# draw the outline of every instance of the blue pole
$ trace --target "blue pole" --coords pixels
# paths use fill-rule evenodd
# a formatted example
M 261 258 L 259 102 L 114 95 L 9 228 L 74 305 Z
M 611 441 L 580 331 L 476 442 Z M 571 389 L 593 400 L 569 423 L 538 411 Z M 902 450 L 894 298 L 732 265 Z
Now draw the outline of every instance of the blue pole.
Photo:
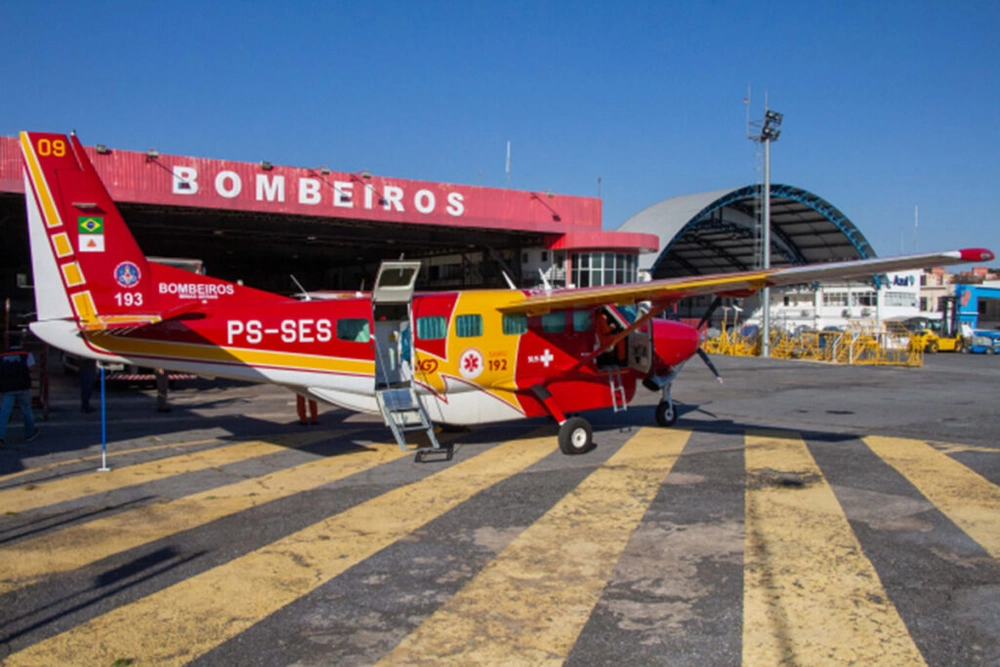
M 100 367 L 100 385 L 101 407 L 101 424 L 102 446 L 102 465 L 99 471 L 110 471 L 106 464 L 106 411 L 105 388 L 105 370 L 102 364 Z

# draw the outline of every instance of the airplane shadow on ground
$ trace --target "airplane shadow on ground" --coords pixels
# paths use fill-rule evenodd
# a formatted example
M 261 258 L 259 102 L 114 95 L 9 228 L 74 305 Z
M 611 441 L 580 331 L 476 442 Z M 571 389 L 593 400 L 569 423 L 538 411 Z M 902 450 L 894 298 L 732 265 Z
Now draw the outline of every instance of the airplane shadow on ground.
M 299 425 L 293 392 L 273 394 L 267 397 L 266 416 L 260 415 L 261 406 L 255 399 L 252 383 L 219 379 L 212 381 L 198 379 L 190 382 L 182 389 L 171 393 L 170 412 L 157 412 L 156 390 L 133 386 L 108 387 L 105 393 L 105 425 L 108 454 L 176 442 L 179 446 L 205 440 L 205 447 L 212 447 L 212 440 L 227 444 L 250 440 L 267 442 L 327 456 L 353 451 L 367 443 L 392 441 L 391 432 L 379 421 L 350 420 L 356 413 L 324 405 L 317 425 Z M 6 447 L 0 451 L 0 476 L 23 471 L 38 464 L 25 464 L 26 460 L 54 455 L 60 462 L 69 462 L 64 455 L 79 451 L 81 459 L 99 457 L 102 440 L 102 415 L 98 390 L 92 400 L 96 410 L 91 413 L 80 413 L 76 378 L 53 378 L 55 396 L 44 419 L 40 410 L 34 413 L 42 435 L 34 442 L 23 442 L 20 412 L 15 411 L 8 425 Z M 301 446 L 295 445 L 296 435 L 328 433 L 329 437 Z M 278 413 L 287 410 L 287 421 Z M 204 414 L 224 410 L 222 414 Z

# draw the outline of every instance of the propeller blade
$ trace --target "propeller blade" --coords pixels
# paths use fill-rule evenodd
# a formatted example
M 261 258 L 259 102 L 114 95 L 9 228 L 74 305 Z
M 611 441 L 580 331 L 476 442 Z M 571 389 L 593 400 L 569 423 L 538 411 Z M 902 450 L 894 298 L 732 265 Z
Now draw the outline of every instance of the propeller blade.
M 722 302 L 722 298 L 717 296 L 712 302 L 699 322 L 696 328 L 700 333 L 703 326 L 708 322 L 712 315 Z
M 697 354 L 708 367 L 712 372 L 715 376 L 719 383 L 723 383 L 723 379 L 712 361 L 709 356 L 704 350 L 699 347 L 697 350 Z

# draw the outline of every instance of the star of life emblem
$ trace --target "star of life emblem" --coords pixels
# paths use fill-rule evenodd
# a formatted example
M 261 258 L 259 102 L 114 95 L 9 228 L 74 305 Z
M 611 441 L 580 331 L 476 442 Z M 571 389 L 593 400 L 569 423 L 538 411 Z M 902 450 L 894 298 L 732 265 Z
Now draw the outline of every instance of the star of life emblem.
M 459 359 L 459 371 L 462 376 L 467 379 L 473 379 L 477 377 L 483 372 L 484 366 L 484 359 L 482 353 L 476 349 L 471 348 L 464 351 Z

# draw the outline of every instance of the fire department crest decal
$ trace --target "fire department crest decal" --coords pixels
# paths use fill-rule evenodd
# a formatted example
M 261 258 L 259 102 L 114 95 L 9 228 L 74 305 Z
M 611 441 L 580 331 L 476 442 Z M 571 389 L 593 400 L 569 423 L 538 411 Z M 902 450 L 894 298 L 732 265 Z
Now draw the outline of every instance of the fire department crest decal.
M 129 288 L 135 287 L 139 282 L 140 278 L 140 272 L 138 266 L 132 262 L 128 261 L 120 263 L 115 269 L 114 272 L 115 281 L 122 287 Z
M 484 368 L 484 359 L 482 353 L 478 350 L 474 348 L 469 348 L 464 351 L 460 357 L 459 362 L 459 370 L 461 375 L 465 378 L 470 380 L 474 379 L 480 375 Z

